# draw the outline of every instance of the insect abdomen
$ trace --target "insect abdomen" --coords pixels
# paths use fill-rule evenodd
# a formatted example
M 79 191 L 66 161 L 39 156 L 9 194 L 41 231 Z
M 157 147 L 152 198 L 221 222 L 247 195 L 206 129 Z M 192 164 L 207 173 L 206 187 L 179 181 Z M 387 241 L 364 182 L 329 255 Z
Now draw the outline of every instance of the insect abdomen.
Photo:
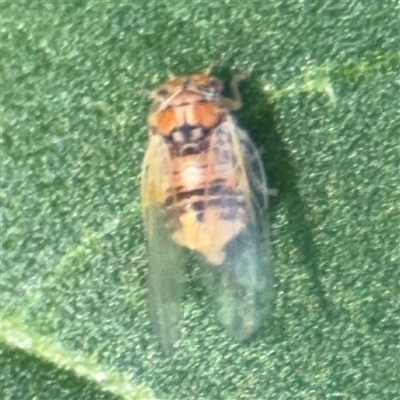
M 225 258 L 225 246 L 245 227 L 245 202 L 244 195 L 237 187 L 237 180 L 232 146 L 221 138 L 212 137 L 206 134 L 202 134 L 202 139 L 182 142 L 177 142 L 184 136 L 197 138 L 199 127 L 192 127 L 191 133 L 186 126 L 184 131 L 172 132 L 169 145 L 171 153 L 172 175 L 169 195 L 165 202 L 169 224 L 175 241 L 184 246 L 201 253 L 207 261 L 217 265 L 222 263 Z M 218 142 L 218 146 L 213 147 L 214 142 Z

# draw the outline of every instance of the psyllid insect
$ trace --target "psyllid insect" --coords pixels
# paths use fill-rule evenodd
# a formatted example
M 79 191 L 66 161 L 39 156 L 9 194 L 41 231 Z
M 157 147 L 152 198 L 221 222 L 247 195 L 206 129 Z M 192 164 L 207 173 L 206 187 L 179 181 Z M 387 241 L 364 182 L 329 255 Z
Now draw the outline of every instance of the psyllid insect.
M 189 76 L 173 77 L 153 92 L 153 103 L 149 118 L 149 143 L 142 169 L 142 199 L 144 223 L 148 242 L 149 264 L 148 278 L 152 319 L 164 348 L 169 349 L 179 338 L 181 314 L 181 302 L 187 249 L 194 251 L 203 261 L 203 268 L 215 302 L 217 318 L 231 336 L 239 340 L 248 339 L 261 325 L 269 309 L 272 296 L 272 273 L 268 221 L 264 214 L 268 201 L 268 190 L 263 168 L 258 152 L 245 131 L 239 128 L 231 112 L 242 107 L 238 86 L 241 76 L 234 76 L 231 86 L 234 99 L 224 98 L 221 93 L 223 86 L 221 81 L 206 72 Z

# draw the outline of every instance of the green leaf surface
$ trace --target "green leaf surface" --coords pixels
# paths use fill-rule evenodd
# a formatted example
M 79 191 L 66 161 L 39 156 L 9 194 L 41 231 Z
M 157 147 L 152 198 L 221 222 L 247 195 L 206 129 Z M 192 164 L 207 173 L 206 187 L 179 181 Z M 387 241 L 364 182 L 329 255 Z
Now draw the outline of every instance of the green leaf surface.
M 2 2 L 1 21 L 1 246 L 1 383 L 3 399 L 235 399 L 333 399 L 392 400 L 399 397 L 399 250 L 400 16 L 399 1 L 250 1 L 156 0 L 124 2 L 92 1 Z M 188 285 L 184 301 L 184 329 L 180 346 L 173 355 L 164 356 L 152 331 L 147 304 L 146 272 L 147 261 L 139 198 L 140 168 L 147 141 L 146 121 L 149 105 L 146 93 L 168 78 L 168 70 L 177 74 L 194 73 L 215 63 L 214 73 L 228 83 L 232 71 L 252 71 L 252 76 L 241 85 L 245 106 L 237 115 L 240 124 L 265 151 L 264 162 L 272 186 L 280 190 L 270 209 L 274 247 L 276 293 L 273 314 L 250 343 L 237 343 L 227 337 L 218 325 L 197 266 L 187 268 Z

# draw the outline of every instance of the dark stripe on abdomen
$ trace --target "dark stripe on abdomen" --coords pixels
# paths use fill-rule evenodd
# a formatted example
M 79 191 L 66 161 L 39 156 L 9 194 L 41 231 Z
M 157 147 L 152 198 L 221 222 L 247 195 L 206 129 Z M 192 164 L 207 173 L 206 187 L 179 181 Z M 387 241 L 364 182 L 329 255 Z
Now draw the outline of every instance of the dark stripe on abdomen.
M 204 212 L 209 208 L 219 209 L 221 219 L 228 220 L 233 220 L 239 218 L 243 214 L 246 204 L 242 191 L 235 191 L 231 188 L 220 185 L 214 185 L 207 189 L 203 188 L 187 191 L 183 191 L 170 196 L 166 200 L 164 204 L 170 214 L 170 218 L 175 218 L 189 211 L 190 209 L 196 213 L 199 222 L 204 222 Z M 220 178 L 218 183 L 222 183 Z

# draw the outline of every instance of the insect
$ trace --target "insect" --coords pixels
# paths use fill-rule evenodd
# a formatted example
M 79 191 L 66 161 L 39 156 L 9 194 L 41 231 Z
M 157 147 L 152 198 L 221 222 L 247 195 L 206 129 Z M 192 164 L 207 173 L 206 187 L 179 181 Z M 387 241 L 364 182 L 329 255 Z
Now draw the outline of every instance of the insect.
M 239 128 L 231 112 L 240 109 L 242 105 L 238 85 L 244 76 L 233 76 L 231 87 L 234 98 L 222 97 L 223 83 L 208 72 L 193 75 L 173 77 L 153 92 L 153 102 L 149 118 L 149 145 L 144 159 L 142 173 L 142 200 L 144 224 L 148 243 L 149 263 L 148 277 L 151 315 L 164 349 L 171 349 L 179 338 L 182 309 L 181 305 L 187 248 L 196 253 L 204 266 L 205 276 L 213 296 L 217 318 L 229 334 L 238 340 L 246 340 L 260 327 L 270 307 L 272 292 L 272 272 L 270 256 L 269 229 L 264 213 L 267 206 L 268 190 L 262 164 L 258 152 L 245 131 Z

